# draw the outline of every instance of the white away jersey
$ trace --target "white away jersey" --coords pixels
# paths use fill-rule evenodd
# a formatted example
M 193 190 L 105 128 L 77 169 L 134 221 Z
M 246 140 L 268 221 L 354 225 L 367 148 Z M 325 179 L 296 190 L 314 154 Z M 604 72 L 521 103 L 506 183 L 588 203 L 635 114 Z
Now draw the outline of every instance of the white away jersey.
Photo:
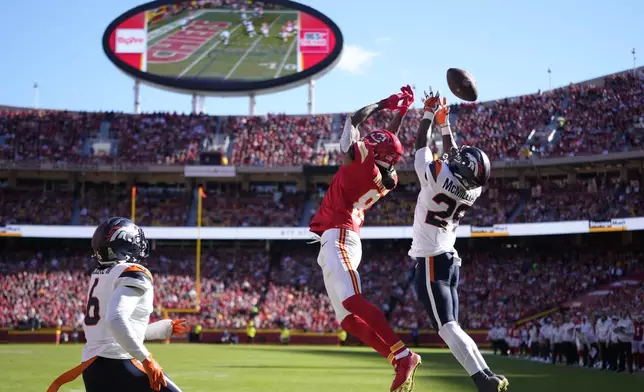
M 84 322 L 84 331 L 87 342 L 84 348 L 82 361 L 84 361 L 96 356 L 114 359 L 129 359 L 133 357 L 117 343 L 105 320 L 109 302 L 113 292 L 119 286 L 133 287 L 144 291 L 144 295 L 140 297 L 139 302 L 130 318 L 131 324 L 134 330 L 135 339 L 143 343 L 150 315 L 153 310 L 153 294 L 152 277 L 149 271 L 140 264 L 128 263 L 122 263 L 111 267 L 95 269 L 91 275 L 86 312 Z
M 430 148 L 422 148 L 416 152 L 414 165 L 421 186 L 421 190 L 418 196 L 414 217 L 412 244 L 409 254 L 412 257 L 426 257 L 454 251 L 456 260 L 460 261 L 454 247 L 456 236 L 456 228 L 467 210 L 481 194 L 481 188 L 466 190 L 453 175 L 446 161 L 434 160 Z

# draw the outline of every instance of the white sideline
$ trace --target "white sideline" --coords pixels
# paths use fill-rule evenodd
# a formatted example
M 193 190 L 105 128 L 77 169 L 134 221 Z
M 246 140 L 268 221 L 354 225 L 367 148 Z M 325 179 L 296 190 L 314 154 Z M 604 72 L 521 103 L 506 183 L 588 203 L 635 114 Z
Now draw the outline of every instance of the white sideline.
M 280 73 L 281 74 L 284 67 L 295 45 L 295 43 L 299 40 L 298 36 L 293 36 L 293 41 L 289 47 L 289 48 L 280 65 L 274 77 L 275 78 L 279 77 Z M 297 34 L 299 35 L 299 31 Z

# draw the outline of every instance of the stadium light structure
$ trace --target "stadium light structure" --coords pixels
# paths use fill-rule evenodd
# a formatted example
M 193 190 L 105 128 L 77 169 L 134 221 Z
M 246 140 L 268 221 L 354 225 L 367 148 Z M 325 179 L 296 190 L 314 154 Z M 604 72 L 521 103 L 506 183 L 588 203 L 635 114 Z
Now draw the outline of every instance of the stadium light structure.
M 548 90 L 551 90 L 551 76 L 552 72 L 551 67 L 548 67 L 547 71 L 548 75 L 548 76 L 549 85 Z
M 631 52 L 631 53 L 633 57 L 633 73 L 635 76 L 636 72 L 636 51 L 634 47 Z
M 34 109 L 38 109 L 38 83 L 36 82 L 34 82 L 32 88 L 33 86 L 34 92 L 34 100 L 33 107 Z

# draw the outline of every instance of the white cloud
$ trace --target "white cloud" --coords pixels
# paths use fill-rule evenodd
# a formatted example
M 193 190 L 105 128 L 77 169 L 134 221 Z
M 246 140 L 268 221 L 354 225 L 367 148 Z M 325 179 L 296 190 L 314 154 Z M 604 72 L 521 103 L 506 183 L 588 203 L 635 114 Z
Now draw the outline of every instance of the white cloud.
M 368 50 L 356 45 L 345 45 L 343 51 L 340 61 L 338 64 L 337 68 L 356 75 L 364 74 L 371 65 L 374 58 L 378 56 L 381 53 L 370 51 Z
M 392 37 L 388 36 L 383 36 L 375 39 L 375 43 L 377 44 L 381 44 L 392 41 Z

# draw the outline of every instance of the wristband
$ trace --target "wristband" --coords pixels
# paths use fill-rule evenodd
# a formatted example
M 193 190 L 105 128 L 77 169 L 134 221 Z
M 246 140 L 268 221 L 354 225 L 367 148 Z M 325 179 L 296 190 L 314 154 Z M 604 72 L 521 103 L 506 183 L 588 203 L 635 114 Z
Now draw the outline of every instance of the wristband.
M 425 111 L 422 119 L 430 119 L 428 120 L 432 121 L 434 117 L 434 113 L 433 113 L 429 111 Z
M 443 126 L 441 124 L 440 129 L 441 133 L 443 136 L 447 136 L 451 135 L 451 130 L 449 124 L 447 124 Z

